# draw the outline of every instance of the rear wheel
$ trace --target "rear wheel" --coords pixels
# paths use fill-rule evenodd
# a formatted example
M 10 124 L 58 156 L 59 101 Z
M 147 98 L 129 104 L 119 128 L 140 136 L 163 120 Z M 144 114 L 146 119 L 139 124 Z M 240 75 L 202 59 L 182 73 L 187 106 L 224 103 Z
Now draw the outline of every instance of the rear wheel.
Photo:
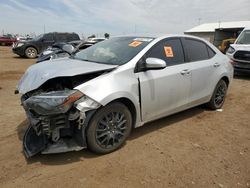
M 226 92 L 227 94 L 227 85 L 225 81 L 224 80 L 220 80 L 217 84 L 215 88 L 214 92 L 211 99 L 207 105 L 210 108 L 214 110 L 216 109 L 220 109 L 223 105 L 225 100 Z
M 26 48 L 25 52 L 25 56 L 28 58 L 36 58 L 37 56 L 37 50 L 33 47 L 29 47 L 27 48 Z
M 103 107 L 97 111 L 90 122 L 89 126 L 87 130 L 87 136 L 88 148 L 93 151 L 97 153 L 103 153 L 101 154 L 109 153 L 119 148 L 125 141 L 129 135 L 131 131 L 132 127 L 132 120 L 131 113 L 125 105 L 121 103 L 115 102 Z

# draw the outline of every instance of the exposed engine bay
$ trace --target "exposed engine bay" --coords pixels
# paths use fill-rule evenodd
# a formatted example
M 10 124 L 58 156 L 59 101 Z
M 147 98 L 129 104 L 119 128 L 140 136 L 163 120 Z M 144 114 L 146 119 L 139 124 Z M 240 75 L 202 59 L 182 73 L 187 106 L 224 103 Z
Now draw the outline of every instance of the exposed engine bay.
M 37 89 L 22 95 L 21 101 L 26 113 L 30 124 L 25 134 L 23 142 L 24 146 L 24 152 L 27 158 L 28 158 L 40 152 L 44 154 L 65 152 L 70 151 L 78 151 L 86 147 L 85 130 L 89 120 L 95 109 L 99 108 L 100 104 L 89 98 L 79 91 L 72 89 L 77 86 L 110 71 L 104 70 L 105 71 L 100 71 L 89 74 L 72 76 L 73 77 L 64 77 L 54 78 L 49 80 L 43 84 Z

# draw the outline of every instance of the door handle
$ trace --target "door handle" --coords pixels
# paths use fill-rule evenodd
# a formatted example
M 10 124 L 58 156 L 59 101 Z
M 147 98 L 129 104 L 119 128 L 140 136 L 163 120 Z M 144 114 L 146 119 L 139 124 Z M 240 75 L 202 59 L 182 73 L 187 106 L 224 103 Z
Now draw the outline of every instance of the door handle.
M 221 66 L 220 65 L 219 63 L 216 63 L 212 66 L 217 67 Z
M 190 73 L 191 72 L 187 69 L 186 69 L 184 70 L 183 70 L 180 72 L 182 76 L 183 75 L 189 75 Z

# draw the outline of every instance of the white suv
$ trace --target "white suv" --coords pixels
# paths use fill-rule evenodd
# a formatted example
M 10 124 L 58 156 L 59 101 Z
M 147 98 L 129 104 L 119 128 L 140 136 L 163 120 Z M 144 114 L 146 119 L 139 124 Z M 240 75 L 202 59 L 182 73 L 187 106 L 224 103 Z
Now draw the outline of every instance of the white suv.
M 235 73 L 246 73 L 250 74 L 250 28 L 245 28 L 242 32 L 237 39 L 234 44 L 230 45 L 229 49 L 227 51 L 227 55 L 232 61 L 233 59 L 234 65 Z

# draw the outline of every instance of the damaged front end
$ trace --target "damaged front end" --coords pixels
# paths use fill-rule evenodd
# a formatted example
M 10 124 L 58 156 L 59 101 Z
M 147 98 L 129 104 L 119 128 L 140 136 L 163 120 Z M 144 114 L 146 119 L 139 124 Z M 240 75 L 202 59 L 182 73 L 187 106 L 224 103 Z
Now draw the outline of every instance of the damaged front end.
M 78 151 L 86 147 L 85 130 L 90 117 L 94 110 L 100 107 L 100 104 L 94 101 L 77 90 L 65 89 L 60 91 L 42 92 L 26 98 L 25 94 L 22 98 L 22 104 L 26 112 L 30 125 L 26 131 L 23 142 L 24 152 L 27 158 L 41 152 L 42 154 L 57 153 L 72 151 Z

